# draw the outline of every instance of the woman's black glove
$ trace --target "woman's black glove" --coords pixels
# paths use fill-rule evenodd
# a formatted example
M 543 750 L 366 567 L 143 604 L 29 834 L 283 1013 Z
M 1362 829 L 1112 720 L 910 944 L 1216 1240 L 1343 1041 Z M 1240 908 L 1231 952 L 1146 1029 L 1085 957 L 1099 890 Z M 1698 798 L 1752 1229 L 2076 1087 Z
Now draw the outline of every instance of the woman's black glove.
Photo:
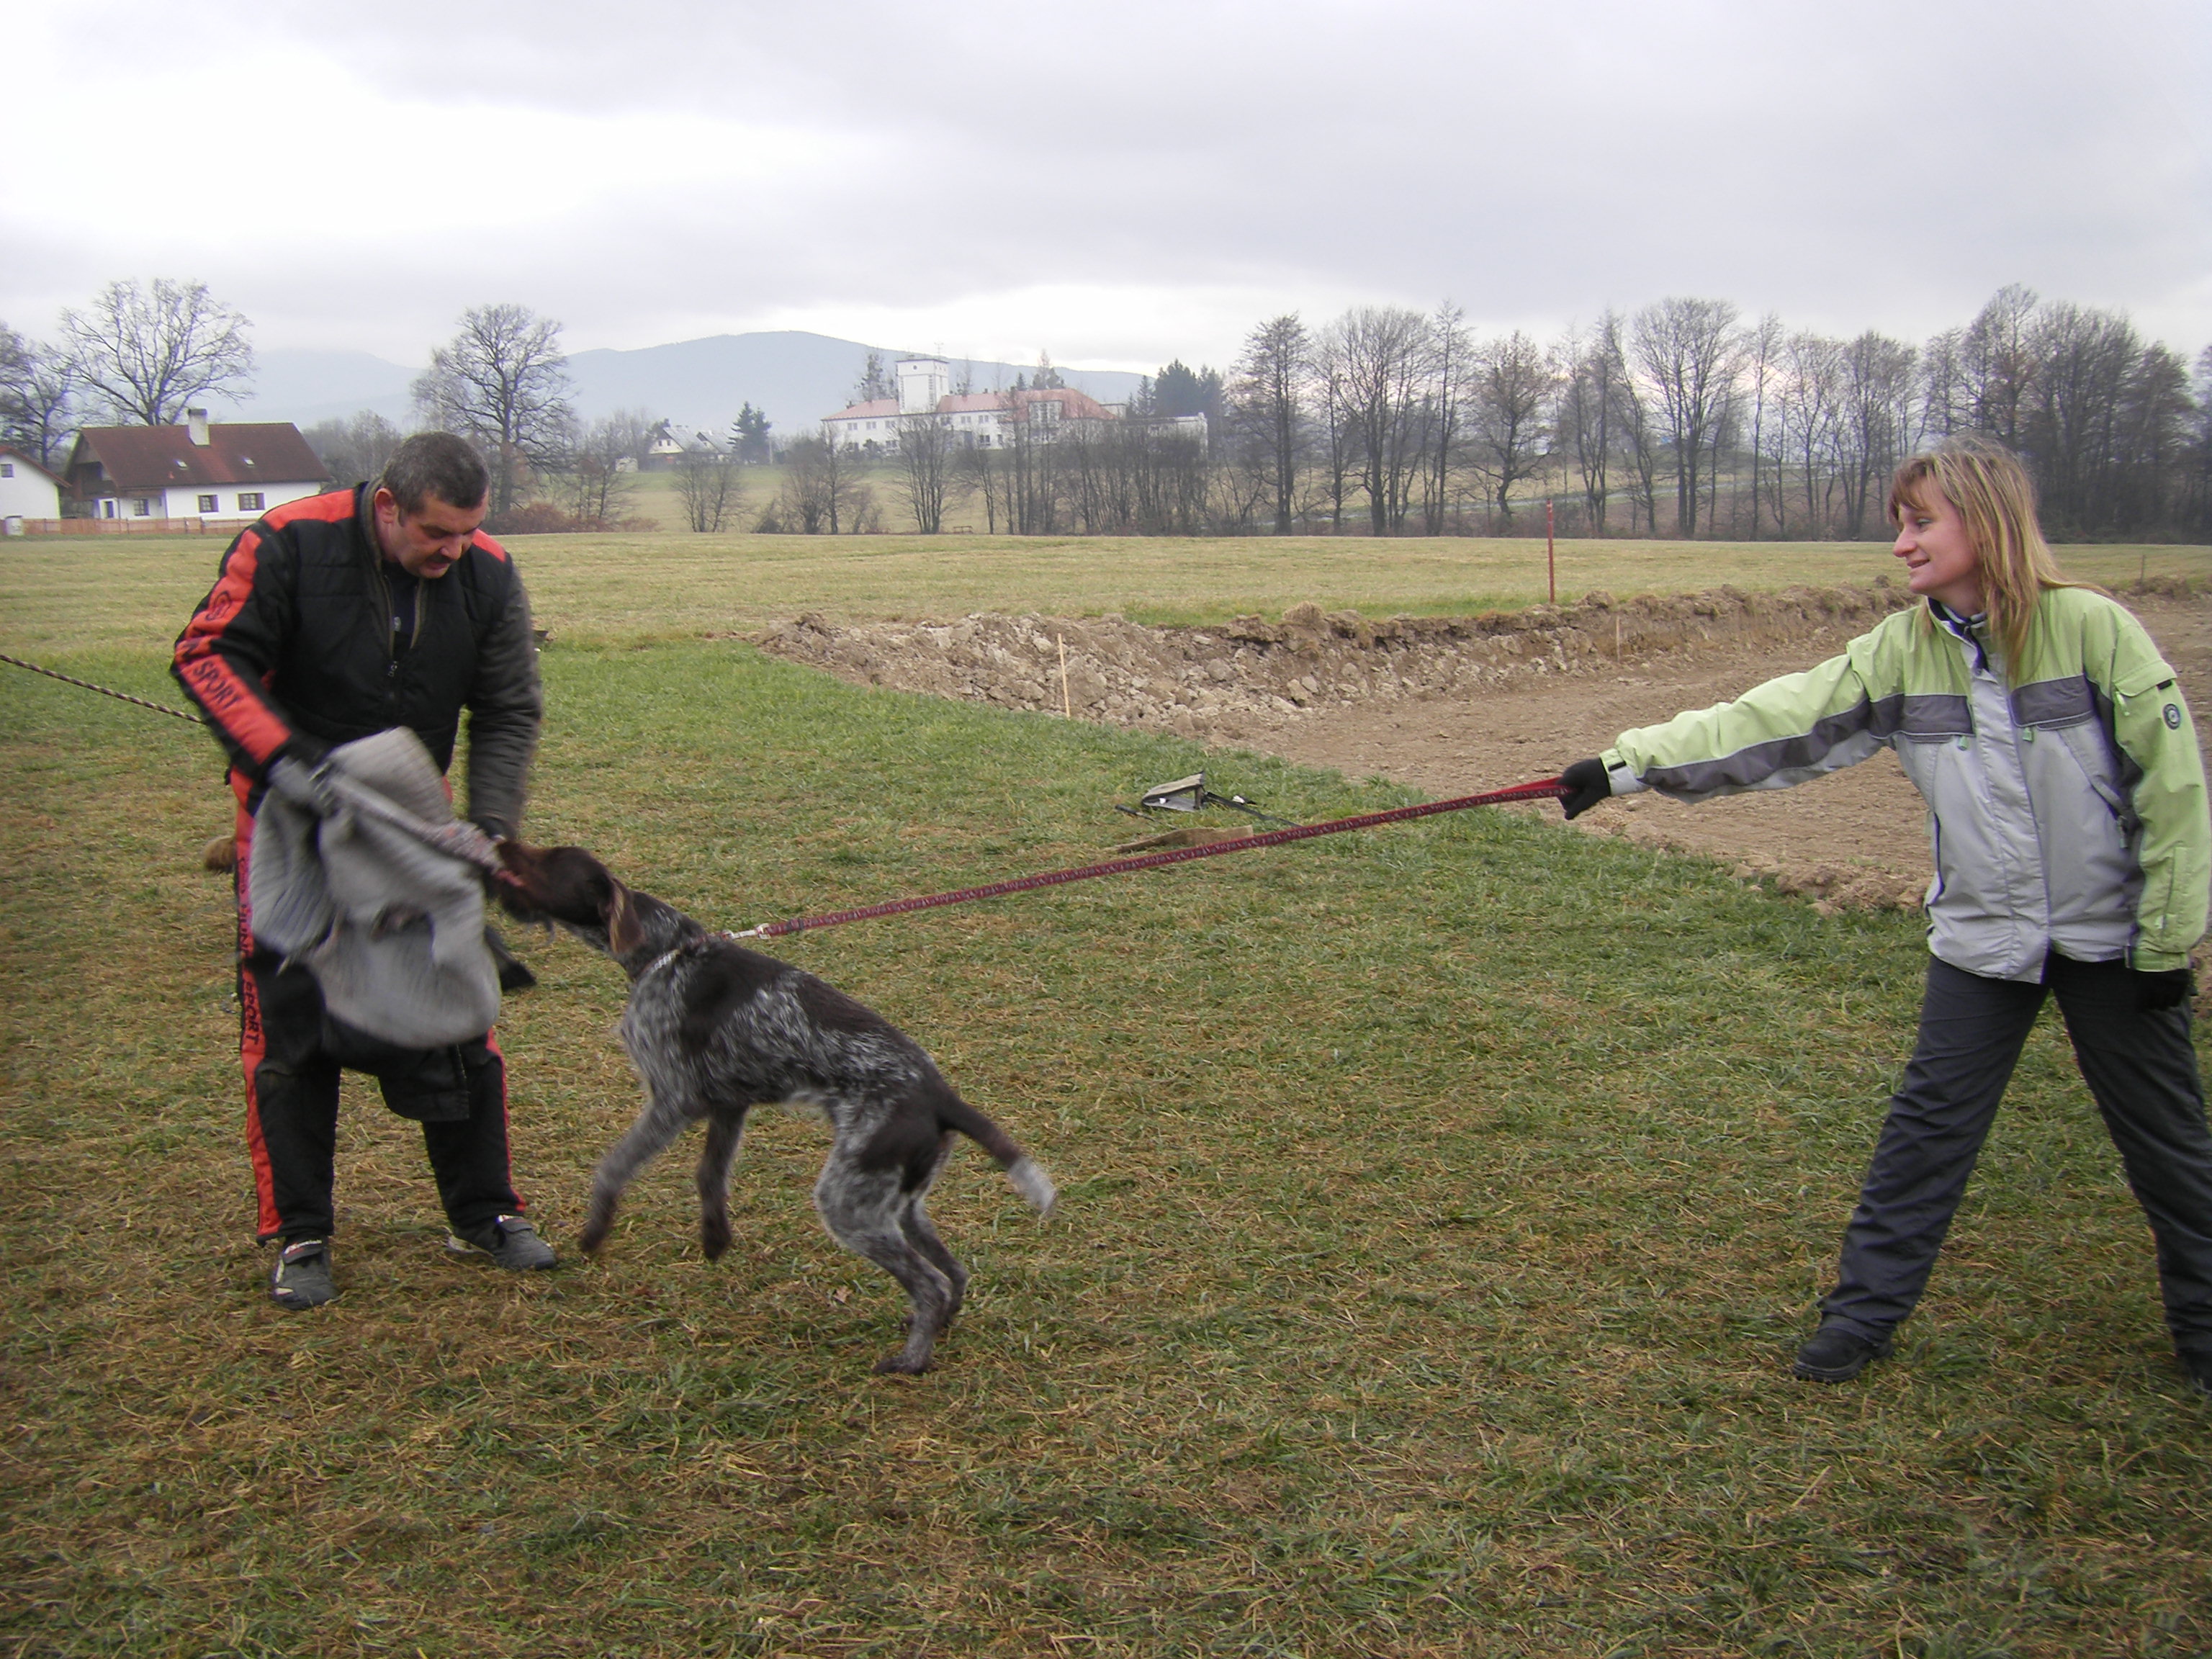
M 1563 771 L 1559 781 L 1571 791 L 1560 801 L 1566 818 L 1571 820 L 1611 796 L 1612 792 L 1607 771 L 1601 759 L 1590 758 L 1575 762 Z
M 2137 1008 L 2145 1012 L 2156 1012 L 2178 1007 L 2195 995 L 2196 986 L 2192 969 L 2183 968 L 2167 970 L 2135 972 Z

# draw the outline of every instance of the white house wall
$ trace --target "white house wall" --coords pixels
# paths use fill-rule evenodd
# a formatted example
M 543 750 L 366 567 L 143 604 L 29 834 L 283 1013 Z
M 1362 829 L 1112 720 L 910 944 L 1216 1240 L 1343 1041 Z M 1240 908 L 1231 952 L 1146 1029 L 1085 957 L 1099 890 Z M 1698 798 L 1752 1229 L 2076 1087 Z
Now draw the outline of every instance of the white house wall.
M 872 442 L 888 453 L 896 451 L 902 417 L 863 420 L 830 418 L 823 423 L 832 441 L 842 447 L 860 447 Z M 977 447 L 1004 447 L 1002 422 L 997 416 L 988 413 L 964 413 L 957 415 L 939 414 L 933 417 L 950 432 L 970 438 Z
M 228 520 L 247 524 L 281 505 L 322 493 L 324 486 L 319 483 L 259 483 L 260 507 L 240 507 L 239 496 L 258 493 L 231 483 L 169 488 L 153 508 L 154 515 L 170 518 L 198 518 L 211 521 Z M 216 504 L 211 511 L 202 505 L 203 497 L 213 495 Z M 129 513 L 128 497 L 118 510 L 118 514 Z
M 58 519 L 60 515 L 58 485 L 27 461 L 12 456 L 0 458 L 0 468 L 12 472 L 12 476 L 0 476 L 0 518 Z

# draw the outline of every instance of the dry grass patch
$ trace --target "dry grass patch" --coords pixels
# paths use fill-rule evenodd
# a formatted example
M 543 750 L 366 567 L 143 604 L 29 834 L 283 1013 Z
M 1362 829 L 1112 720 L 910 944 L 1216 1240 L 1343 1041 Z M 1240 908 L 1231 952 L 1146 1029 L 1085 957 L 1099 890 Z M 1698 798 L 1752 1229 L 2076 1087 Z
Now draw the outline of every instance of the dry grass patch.
M 806 1208 L 819 1132 L 769 1117 L 738 1168 L 732 1255 L 700 1263 L 681 1156 L 639 1182 L 604 1260 L 523 1282 L 447 1257 L 414 1131 L 354 1090 L 343 1120 L 338 1304 L 303 1317 L 266 1303 L 238 1128 L 226 892 L 196 861 L 224 811 L 210 750 L 183 726 L 20 674 L 0 680 L 5 1079 L 0 1263 L 7 1416 L 0 1643 L 22 1655 L 1696 1654 L 2195 1654 L 2212 1644 L 2212 1422 L 2164 1355 L 2143 1230 L 2055 1031 L 2038 1033 L 1931 1297 L 1898 1359 L 1843 1390 L 1790 1384 L 1779 1368 L 1822 1278 L 1913 1015 L 1923 947 L 1911 922 L 1745 896 L 1721 872 L 1521 815 L 1479 813 L 785 943 L 789 955 L 882 1007 L 1061 1178 L 1065 1211 L 1040 1224 L 971 1152 L 948 1172 L 939 1207 L 977 1279 L 937 1371 L 915 1383 L 867 1374 L 897 1315 L 879 1272 L 834 1252 Z M 549 652 L 551 714 L 533 830 L 591 846 L 637 883 L 726 926 L 1087 860 L 1124 830 L 1108 803 L 1196 765 L 1295 818 L 1380 806 L 1402 795 L 1173 740 L 843 687 L 729 642 Z M 570 1237 L 592 1160 L 632 1114 L 635 1089 L 609 1036 L 623 987 L 580 945 L 527 941 L 542 988 L 509 1005 L 519 1180 L 557 1242 Z M 160 648 L 88 607 L 71 660 L 158 693 Z

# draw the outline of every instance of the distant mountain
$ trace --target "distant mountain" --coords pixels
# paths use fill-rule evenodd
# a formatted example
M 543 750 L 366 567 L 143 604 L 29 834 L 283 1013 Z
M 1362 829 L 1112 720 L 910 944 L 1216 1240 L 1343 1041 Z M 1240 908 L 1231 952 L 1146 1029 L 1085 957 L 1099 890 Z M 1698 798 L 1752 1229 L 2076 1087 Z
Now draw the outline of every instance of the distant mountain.
M 368 408 L 404 426 L 411 415 L 410 383 L 419 370 L 396 365 L 366 353 L 280 348 L 257 352 L 252 397 L 242 400 L 212 399 L 211 416 L 217 421 L 288 421 L 304 428 Z
M 777 435 L 802 434 L 848 404 L 871 350 L 882 353 L 886 367 L 911 352 L 787 330 L 722 336 L 629 350 L 597 349 L 573 354 L 568 362 L 578 413 L 587 420 L 626 407 L 708 430 L 724 431 L 746 401 L 766 412 Z M 413 418 L 409 385 L 418 372 L 363 353 L 276 349 L 258 354 L 255 395 L 248 401 L 216 404 L 217 420 L 290 421 L 304 427 L 368 408 L 404 426 Z M 1128 372 L 1061 368 L 1066 382 L 1103 401 L 1121 401 L 1134 393 L 1140 376 Z M 965 377 L 976 392 L 1007 386 L 1034 366 L 951 359 L 955 382 Z

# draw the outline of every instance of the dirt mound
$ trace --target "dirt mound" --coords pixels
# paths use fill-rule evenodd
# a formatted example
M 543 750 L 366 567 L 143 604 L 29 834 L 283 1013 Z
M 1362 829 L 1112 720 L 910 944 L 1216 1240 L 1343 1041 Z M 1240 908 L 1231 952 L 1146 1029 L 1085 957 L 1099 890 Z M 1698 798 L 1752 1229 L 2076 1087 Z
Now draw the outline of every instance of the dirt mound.
M 1215 735 L 1221 721 L 1347 704 L 1480 694 L 1533 678 L 1617 672 L 1625 664 L 1692 647 L 1793 641 L 1843 623 L 1856 632 L 1911 599 L 1904 590 L 1881 584 L 1868 588 L 1796 589 L 1775 595 L 1723 589 L 1687 597 L 1638 596 L 1621 602 L 1595 592 L 1577 604 L 1463 617 L 1368 618 L 1355 611 L 1325 613 L 1311 603 L 1291 608 L 1279 623 L 1249 616 L 1213 629 L 1148 628 L 1118 617 L 1068 621 L 979 613 L 950 623 L 836 624 L 811 613 L 766 631 L 757 641 L 767 651 L 862 683 L 1127 725 L 1158 725 L 1189 736 Z
M 1775 675 L 1808 666 L 1911 599 L 1904 589 L 1879 581 L 1871 586 L 1615 599 L 1601 592 L 1572 605 L 1468 617 L 1375 619 L 1300 605 L 1276 622 L 1249 617 L 1214 629 L 1146 628 L 1118 617 L 1071 620 L 981 614 L 948 623 L 839 624 L 807 615 L 758 636 L 763 649 L 860 683 L 1176 732 L 1212 744 L 1242 744 L 1358 777 L 1382 776 L 1440 796 L 1471 793 L 1553 774 L 1569 760 L 1603 750 L 1619 732 L 1724 700 Z M 1883 755 L 1794 791 L 1753 793 L 1690 807 L 1648 793 L 1616 801 L 1577 821 L 1577 828 L 1720 860 L 1741 878 L 1827 907 L 1917 907 L 1929 872 L 1923 807 L 1892 757 Z M 2182 583 L 2165 580 L 2125 595 L 2188 686 L 2212 696 L 2212 608 Z

